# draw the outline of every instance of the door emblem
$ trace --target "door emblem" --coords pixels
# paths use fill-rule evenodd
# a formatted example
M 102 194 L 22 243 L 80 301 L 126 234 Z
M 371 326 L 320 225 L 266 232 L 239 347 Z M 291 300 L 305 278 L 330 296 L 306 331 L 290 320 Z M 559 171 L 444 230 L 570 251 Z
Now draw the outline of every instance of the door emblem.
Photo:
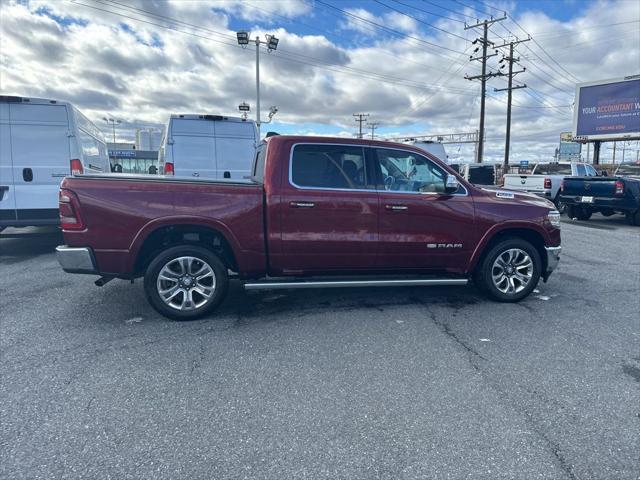
M 428 243 L 427 246 L 428 249 L 461 249 L 463 248 L 463 244 L 461 243 Z

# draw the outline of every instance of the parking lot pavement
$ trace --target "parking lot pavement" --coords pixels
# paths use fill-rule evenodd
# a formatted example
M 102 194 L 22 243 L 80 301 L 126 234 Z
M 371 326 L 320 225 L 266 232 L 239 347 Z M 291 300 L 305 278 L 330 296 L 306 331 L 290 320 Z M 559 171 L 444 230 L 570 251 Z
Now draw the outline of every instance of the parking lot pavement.
M 640 228 L 627 226 L 621 217 L 595 218 L 588 222 L 563 222 L 563 257 L 558 271 L 529 298 L 518 304 L 498 304 L 485 300 L 473 287 L 315 290 L 244 293 L 237 284 L 215 317 L 189 323 L 168 322 L 146 304 L 141 285 L 115 281 L 99 289 L 90 277 L 63 274 L 51 251 L 62 239 L 56 235 L 0 239 L 1 393 L 1 479 L 65 478 L 188 478 L 511 479 L 637 479 L 640 472 Z

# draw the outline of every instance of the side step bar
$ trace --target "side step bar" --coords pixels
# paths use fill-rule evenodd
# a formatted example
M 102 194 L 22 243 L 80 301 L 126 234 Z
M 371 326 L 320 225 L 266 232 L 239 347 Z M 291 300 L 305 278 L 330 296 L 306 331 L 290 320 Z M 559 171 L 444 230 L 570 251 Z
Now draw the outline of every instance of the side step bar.
M 432 278 L 428 279 L 407 279 L 353 280 L 335 280 L 305 281 L 296 280 L 294 281 L 276 281 L 246 282 L 244 285 L 245 290 L 280 289 L 321 288 L 379 287 L 408 286 L 463 286 L 468 283 L 468 279 L 443 278 L 441 279 Z

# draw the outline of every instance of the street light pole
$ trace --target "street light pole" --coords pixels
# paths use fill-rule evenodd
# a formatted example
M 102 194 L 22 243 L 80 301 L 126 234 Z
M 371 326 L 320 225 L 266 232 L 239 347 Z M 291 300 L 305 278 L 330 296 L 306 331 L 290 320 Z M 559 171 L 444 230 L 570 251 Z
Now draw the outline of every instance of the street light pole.
M 269 53 L 277 49 L 279 39 L 272 35 L 265 35 L 266 41 L 262 41 L 259 35 L 256 36 L 254 42 L 256 46 L 256 101 L 256 124 L 258 132 L 258 138 L 260 135 L 260 128 L 262 123 L 270 123 L 273 117 L 276 113 L 278 109 L 274 106 L 270 106 L 269 119 L 263 122 L 261 119 L 260 84 L 260 45 L 265 44 Z M 240 31 L 236 33 L 238 44 L 245 48 L 250 42 L 250 34 L 246 31 Z
M 260 39 L 257 35 L 255 39 L 256 49 L 256 89 L 257 95 L 256 118 L 256 123 L 258 131 L 258 138 L 260 138 L 260 128 L 261 124 L 260 109 L 260 69 L 259 65 Z
M 115 131 L 115 125 L 121 123 L 121 121 L 114 118 L 108 117 L 103 117 L 104 122 L 105 121 L 112 126 L 113 142 L 114 143 L 116 142 Z

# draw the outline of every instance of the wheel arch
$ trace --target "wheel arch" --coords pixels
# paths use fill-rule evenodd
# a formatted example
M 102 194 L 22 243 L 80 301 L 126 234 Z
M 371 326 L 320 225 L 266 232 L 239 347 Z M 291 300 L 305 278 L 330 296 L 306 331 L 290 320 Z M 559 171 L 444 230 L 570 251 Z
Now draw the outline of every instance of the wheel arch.
M 130 249 L 131 255 L 130 271 L 134 272 L 134 277 L 143 274 L 146 268 L 155 255 L 164 249 L 181 244 L 201 246 L 217 254 L 228 269 L 235 271 L 239 269 L 237 252 L 239 248 L 236 240 L 226 226 L 193 218 L 176 218 L 155 222 L 146 226 L 139 232 Z
M 474 253 L 470 262 L 469 271 L 471 274 L 481 264 L 484 257 L 494 245 L 508 238 L 519 238 L 527 241 L 535 247 L 540 257 L 542 264 L 542 272 L 545 272 L 547 268 L 547 258 L 545 246 L 547 244 L 545 232 L 539 227 L 532 225 L 522 226 L 524 225 L 514 225 L 510 226 L 504 226 L 487 232 L 479 244 Z

